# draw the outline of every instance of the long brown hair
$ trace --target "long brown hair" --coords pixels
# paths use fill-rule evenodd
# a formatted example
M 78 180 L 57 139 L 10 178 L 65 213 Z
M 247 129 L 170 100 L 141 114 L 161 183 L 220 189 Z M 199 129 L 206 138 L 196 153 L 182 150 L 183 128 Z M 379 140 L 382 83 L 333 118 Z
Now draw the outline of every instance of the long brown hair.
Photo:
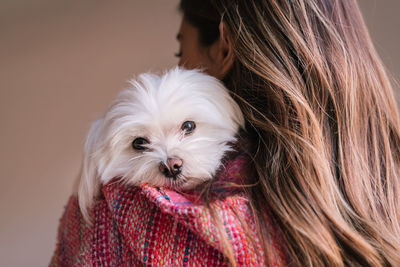
M 256 186 L 247 190 L 248 195 L 265 251 L 273 249 L 265 225 L 265 216 L 271 215 L 277 223 L 284 239 L 291 262 L 299 266 L 375 266 L 400 265 L 400 182 L 399 177 L 400 151 L 400 133 L 398 113 L 390 83 L 384 68 L 374 48 L 357 4 L 356 0 L 182 0 L 181 6 L 185 19 L 199 29 L 201 40 L 205 46 L 219 37 L 218 25 L 221 20 L 226 25 L 236 58 L 232 69 L 224 81 L 241 107 L 247 122 L 247 130 L 254 141 L 253 154 Z

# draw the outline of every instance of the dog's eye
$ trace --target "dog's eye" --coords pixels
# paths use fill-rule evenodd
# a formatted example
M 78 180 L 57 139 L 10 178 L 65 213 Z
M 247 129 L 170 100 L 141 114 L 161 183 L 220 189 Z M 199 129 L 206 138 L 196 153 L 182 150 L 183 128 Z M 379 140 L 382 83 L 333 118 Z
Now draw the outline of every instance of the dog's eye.
M 132 147 L 137 150 L 143 150 L 147 149 L 145 145 L 149 144 L 149 141 L 147 139 L 140 137 L 136 138 L 132 143 Z
M 189 134 L 193 132 L 196 127 L 196 126 L 195 122 L 191 121 L 186 121 L 182 124 L 181 128 L 182 132 L 183 130 L 185 134 Z

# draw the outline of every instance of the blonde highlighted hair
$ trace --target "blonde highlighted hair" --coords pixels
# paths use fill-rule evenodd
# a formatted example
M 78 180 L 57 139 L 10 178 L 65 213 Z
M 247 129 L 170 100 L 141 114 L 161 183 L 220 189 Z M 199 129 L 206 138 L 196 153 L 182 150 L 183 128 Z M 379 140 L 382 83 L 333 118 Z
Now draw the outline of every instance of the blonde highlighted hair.
M 250 137 L 254 140 L 253 154 L 256 186 L 246 189 L 265 251 L 272 250 L 269 233 L 265 231 L 265 216 L 270 213 L 279 226 L 292 264 L 298 266 L 400 266 L 400 140 L 399 119 L 392 88 L 385 70 L 374 48 L 357 4 L 356 0 L 181 0 L 181 7 L 185 19 L 198 28 L 203 45 L 213 42 L 203 40 L 219 34 L 204 34 L 204 23 L 208 30 L 222 21 L 226 26 L 236 59 L 232 69 L 224 81 L 244 113 Z

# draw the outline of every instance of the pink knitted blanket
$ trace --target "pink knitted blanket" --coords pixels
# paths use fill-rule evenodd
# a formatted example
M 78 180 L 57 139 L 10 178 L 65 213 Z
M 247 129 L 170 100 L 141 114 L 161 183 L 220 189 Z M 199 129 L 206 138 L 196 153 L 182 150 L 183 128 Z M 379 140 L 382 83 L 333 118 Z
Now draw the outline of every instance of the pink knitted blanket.
M 50 266 L 227 266 L 227 261 L 222 252 L 222 247 L 216 226 L 211 218 L 210 211 L 196 201 L 196 194 L 182 194 L 166 189 L 157 188 L 147 185 L 139 187 L 125 186 L 113 181 L 101 189 L 104 197 L 97 201 L 92 211 L 93 224 L 89 226 L 84 221 L 80 212 L 76 196 L 71 196 L 60 222 L 56 249 L 51 260 Z M 264 266 L 264 256 L 257 237 L 254 233 L 254 224 L 245 196 L 240 192 L 219 192 L 217 188 L 215 192 L 222 196 L 211 203 L 211 207 L 222 220 L 228 237 L 232 245 L 235 257 L 239 266 Z M 237 181 L 245 176 L 246 157 L 239 155 L 225 163 L 225 168 L 218 174 L 217 179 L 231 181 Z M 273 261 L 273 266 L 285 266 L 284 250 L 279 236 L 273 224 L 269 220 L 268 227 L 273 239 L 275 251 L 270 251 L 267 256 Z M 251 233 L 257 244 L 255 249 L 253 243 L 245 235 L 246 228 Z

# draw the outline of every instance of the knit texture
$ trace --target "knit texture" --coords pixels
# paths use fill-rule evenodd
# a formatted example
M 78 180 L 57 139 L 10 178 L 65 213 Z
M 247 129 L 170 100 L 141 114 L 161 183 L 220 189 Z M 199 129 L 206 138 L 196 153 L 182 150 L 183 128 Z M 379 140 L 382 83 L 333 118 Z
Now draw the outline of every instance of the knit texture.
M 88 225 L 82 218 L 76 196 L 71 196 L 60 221 L 56 248 L 49 266 L 227 266 L 227 262 L 218 229 L 208 209 L 199 200 L 197 192 L 185 193 L 180 193 L 164 188 L 157 188 L 146 184 L 139 187 L 127 186 L 115 180 L 102 187 L 102 196 L 95 204 L 91 211 L 92 224 Z M 217 196 L 211 203 L 210 207 L 220 219 L 232 247 L 238 266 L 265 266 L 264 255 L 254 227 L 253 218 L 249 209 L 247 200 L 242 192 L 215 186 L 211 192 Z M 216 181 L 241 181 L 247 174 L 246 167 L 247 161 L 245 156 L 237 155 L 233 159 L 225 161 L 224 167 L 216 177 Z M 271 220 L 266 222 L 272 239 L 274 251 L 269 251 L 267 255 L 272 262 L 272 266 L 285 266 L 285 258 L 281 238 Z M 245 235 L 246 231 L 250 234 L 252 241 Z

